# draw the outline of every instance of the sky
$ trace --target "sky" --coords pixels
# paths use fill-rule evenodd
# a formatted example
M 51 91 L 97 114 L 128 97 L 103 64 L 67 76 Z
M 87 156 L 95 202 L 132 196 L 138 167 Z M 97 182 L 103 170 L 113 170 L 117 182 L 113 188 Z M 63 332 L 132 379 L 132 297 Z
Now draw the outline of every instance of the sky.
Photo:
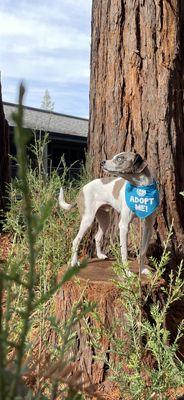
M 3 99 L 4 101 L 17 103 L 18 94 L 18 87 L 21 80 L 25 83 L 26 88 L 25 105 L 40 108 L 46 88 L 49 91 L 51 98 L 54 103 L 54 111 L 84 117 L 88 117 L 89 109 L 90 41 L 91 15 L 91 0 L 4 0 L 0 2 L 0 40 L 1 44 L 0 59 L 0 65 Z

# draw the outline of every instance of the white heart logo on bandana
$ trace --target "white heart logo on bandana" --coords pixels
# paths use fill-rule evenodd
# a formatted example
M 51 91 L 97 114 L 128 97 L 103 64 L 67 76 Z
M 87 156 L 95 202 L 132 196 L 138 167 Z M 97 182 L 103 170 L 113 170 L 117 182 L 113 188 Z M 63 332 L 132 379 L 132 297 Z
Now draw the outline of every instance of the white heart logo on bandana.
M 145 196 L 146 194 L 146 190 L 142 189 L 137 189 L 137 194 L 140 196 Z

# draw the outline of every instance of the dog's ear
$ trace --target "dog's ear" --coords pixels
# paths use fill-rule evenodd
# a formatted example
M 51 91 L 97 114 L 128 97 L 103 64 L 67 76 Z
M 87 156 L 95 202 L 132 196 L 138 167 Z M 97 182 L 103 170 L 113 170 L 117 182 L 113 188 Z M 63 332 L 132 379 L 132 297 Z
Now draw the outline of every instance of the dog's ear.
M 140 173 L 146 168 L 147 164 L 147 162 L 143 160 L 141 156 L 139 156 L 141 155 L 137 153 L 135 156 L 133 164 L 133 171 L 136 173 Z

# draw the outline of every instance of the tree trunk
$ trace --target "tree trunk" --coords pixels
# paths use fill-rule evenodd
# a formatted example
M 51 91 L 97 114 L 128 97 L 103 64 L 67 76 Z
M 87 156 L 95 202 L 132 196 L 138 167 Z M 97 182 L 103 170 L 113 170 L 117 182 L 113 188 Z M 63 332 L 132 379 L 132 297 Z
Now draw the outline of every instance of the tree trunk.
M 6 185 L 10 180 L 10 176 L 9 157 L 9 133 L 8 124 L 5 118 L 3 107 L 1 89 L 1 83 L 0 86 L 0 209 L 1 213 L 5 208 L 6 202 Z M 0 216 L 0 225 L 1 223 L 1 217 L 3 216 Z
M 161 244 L 166 239 L 168 230 L 174 219 L 173 254 L 184 252 L 184 201 L 180 193 L 184 188 L 184 118 L 183 101 L 184 79 L 184 0 L 93 0 L 92 18 L 91 86 L 90 91 L 90 119 L 89 152 L 93 160 L 93 172 L 96 177 L 101 176 L 100 161 L 105 158 L 109 158 L 122 151 L 129 151 L 134 149 L 147 159 L 148 163 L 160 184 L 161 202 L 160 210 L 155 224 L 157 243 Z

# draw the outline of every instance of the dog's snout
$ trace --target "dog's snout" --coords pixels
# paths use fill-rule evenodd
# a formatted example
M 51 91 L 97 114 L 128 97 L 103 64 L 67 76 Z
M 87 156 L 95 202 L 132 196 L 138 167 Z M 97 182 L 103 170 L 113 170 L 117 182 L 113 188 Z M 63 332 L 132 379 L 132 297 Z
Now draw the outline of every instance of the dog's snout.
M 104 165 L 106 161 L 104 160 L 102 161 L 101 161 L 100 165 L 103 166 L 104 166 Z

